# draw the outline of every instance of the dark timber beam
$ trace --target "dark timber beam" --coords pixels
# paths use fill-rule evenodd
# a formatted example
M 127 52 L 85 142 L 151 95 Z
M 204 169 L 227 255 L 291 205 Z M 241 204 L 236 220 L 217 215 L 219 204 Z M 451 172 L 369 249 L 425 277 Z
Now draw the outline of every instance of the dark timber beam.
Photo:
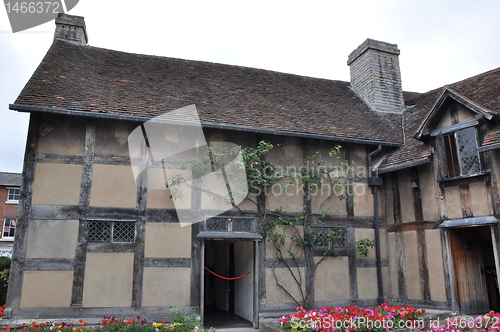
M 90 199 L 92 179 L 93 162 L 96 138 L 96 121 L 92 119 L 88 119 L 86 128 L 84 152 L 82 163 L 82 172 L 80 192 L 79 207 L 80 212 L 79 221 L 78 240 L 75 252 L 73 282 L 71 308 L 81 308 L 82 306 L 85 269 L 87 250 L 87 243 L 88 223 L 85 214 L 90 204 Z

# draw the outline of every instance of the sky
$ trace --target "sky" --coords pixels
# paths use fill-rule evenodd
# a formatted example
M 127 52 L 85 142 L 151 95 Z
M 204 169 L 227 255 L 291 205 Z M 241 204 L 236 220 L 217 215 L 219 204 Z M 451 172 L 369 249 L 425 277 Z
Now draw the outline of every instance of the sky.
M 404 91 L 424 92 L 500 67 L 500 0 L 369 0 L 355 1 L 319 0 L 299 1 L 255 0 L 251 1 L 127 0 L 80 0 L 68 14 L 84 16 L 90 45 L 120 51 L 244 66 L 327 79 L 349 81 L 348 55 L 367 38 L 398 44 L 401 53 L 399 58 Z M 12 33 L 5 8 L 0 8 L 0 172 L 22 172 L 22 167 L 29 116 L 9 109 L 51 45 L 55 27 L 54 20 L 22 32 Z

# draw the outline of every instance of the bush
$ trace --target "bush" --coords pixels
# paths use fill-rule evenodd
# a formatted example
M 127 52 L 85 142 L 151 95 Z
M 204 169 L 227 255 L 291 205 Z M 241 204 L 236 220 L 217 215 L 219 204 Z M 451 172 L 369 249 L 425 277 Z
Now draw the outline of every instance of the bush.
M 11 260 L 9 257 L 0 257 L 0 306 L 5 304 L 6 302 L 7 291 L 8 285 L 10 268 Z

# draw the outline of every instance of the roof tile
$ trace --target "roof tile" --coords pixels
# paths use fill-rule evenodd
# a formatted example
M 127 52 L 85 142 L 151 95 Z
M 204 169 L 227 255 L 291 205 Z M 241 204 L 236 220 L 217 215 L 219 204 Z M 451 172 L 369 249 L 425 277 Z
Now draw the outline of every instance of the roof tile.
M 212 124 L 226 124 L 250 128 L 284 131 L 398 143 L 403 140 L 400 127 L 401 115 L 375 112 L 368 108 L 349 88 L 349 82 L 320 79 L 251 68 L 122 52 L 87 46 L 80 46 L 56 40 L 14 104 L 91 112 L 102 112 L 126 116 L 155 117 L 169 111 L 195 104 L 202 122 Z

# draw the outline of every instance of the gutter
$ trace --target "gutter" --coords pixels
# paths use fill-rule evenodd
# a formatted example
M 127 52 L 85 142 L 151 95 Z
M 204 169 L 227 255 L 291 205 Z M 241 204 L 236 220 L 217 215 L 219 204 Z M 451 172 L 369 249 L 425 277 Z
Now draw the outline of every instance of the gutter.
M 378 169 L 378 174 L 382 174 L 396 171 L 425 164 L 430 163 L 430 158 L 426 158 L 424 159 L 423 159 L 411 162 L 393 166 L 387 167 L 383 169 Z
M 306 133 L 289 131 L 283 131 L 271 129 L 256 128 L 223 124 L 217 124 L 200 122 L 202 127 L 207 128 L 231 130 L 275 135 L 310 138 L 315 139 L 355 143 L 373 145 L 380 145 L 392 147 L 398 147 L 402 145 L 402 143 L 355 138 L 354 138 Z M 16 104 L 10 104 L 9 109 L 21 112 L 32 112 L 51 113 L 75 116 L 109 119 L 134 121 L 139 122 L 144 122 L 158 118 L 153 117 L 126 115 L 84 111 L 79 111 L 55 108 L 51 108 Z
M 374 200 L 374 224 L 375 240 L 376 262 L 377 275 L 378 295 L 377 300 L 378 304 L 382 304 L 384 301 L 382 274 L 382 267 L 380 247 L 379 219 L 378 187 L 383 185 L 382 178 L 379 178 L 377 172 L 373 172 L 372 165 L 372 157 L 381 152 L 383 147 L 379 144 L 378 148 L 373 151 L 367 156 L 368 172 L 368 185 L 372 188 L 372 192 Z

